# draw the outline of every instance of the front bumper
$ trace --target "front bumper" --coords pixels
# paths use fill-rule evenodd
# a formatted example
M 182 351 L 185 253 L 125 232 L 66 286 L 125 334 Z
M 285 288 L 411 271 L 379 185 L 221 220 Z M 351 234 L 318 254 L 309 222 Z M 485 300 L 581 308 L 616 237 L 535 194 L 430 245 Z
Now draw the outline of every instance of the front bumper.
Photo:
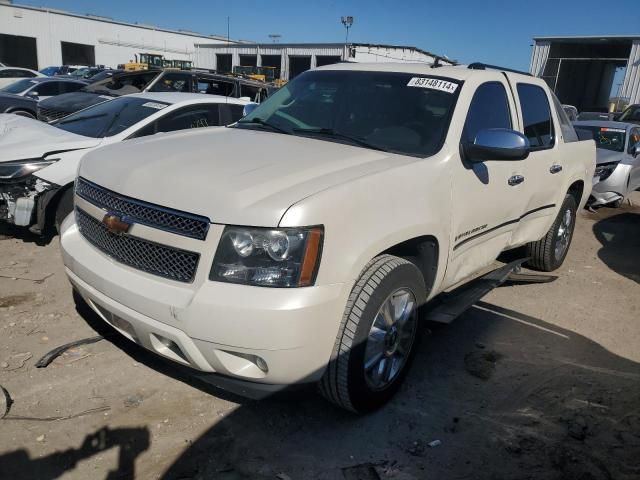
M 596 182 L 592 189 L 589 206 L 598 206 L 608 204 L 625 198 L 628 194 L 628 187 L 629 175 L 631 170 L 631 166 L 623 163 L 617 165 L 614 171 L 605 180 Z
M 221 283 L 198 279 L 192 284 L 179 283 L 139 271 L 114 261 L 95 248 L 79 232 L 74 215 L 70 215 L 62 225 L 61 245 L 66 272 L 72 284 L 97 314 L 127 338 L 164 357 L 205 373 L 217 373 L 240 380 L 272 385 L 287 385 L 317 381 L 322 375 L 331 354 L 348 294 L 343 284 L 338 284 L 292 289 L 266 288 Z M 215 225 L 209 236 L 219 235 Z

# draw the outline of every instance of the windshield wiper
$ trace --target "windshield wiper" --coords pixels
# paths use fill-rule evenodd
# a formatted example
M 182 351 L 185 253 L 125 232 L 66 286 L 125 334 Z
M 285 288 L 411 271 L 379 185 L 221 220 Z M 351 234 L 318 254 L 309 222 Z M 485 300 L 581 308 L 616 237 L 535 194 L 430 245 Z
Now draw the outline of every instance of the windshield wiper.
M 294 128 L 291 132 L 314 135 L 321 135 L 335 138 L 349 141 L 362 147 L 385 152 L 389 152 L 389 150 L 379 146 L 373 145 L 364 139 L 337 132 L 330 128 L 315 128 L 311 129 L 299 128 Z
M 277 126 L 263 119 L 258 117 L 259 118 L 255 118 L 248 120 L 240 120 L 236 123 L 241 124 L 257 124 L 266 127 L 284 134 L 291 134 L 291 131 L 285 129 Z

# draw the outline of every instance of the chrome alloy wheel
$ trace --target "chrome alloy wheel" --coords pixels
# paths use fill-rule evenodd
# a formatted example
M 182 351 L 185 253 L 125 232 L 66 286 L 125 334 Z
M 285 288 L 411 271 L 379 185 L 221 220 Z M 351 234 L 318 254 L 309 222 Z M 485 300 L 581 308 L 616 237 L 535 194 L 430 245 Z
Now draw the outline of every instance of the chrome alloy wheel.
M 402 370 L 407 360 L 416 335 L 417 326 L 416 311 L 416 300 L 413 292 L 405 288 L 401 288 L 392 293 L 382 304 L 375 317 L 367 339 L 364 361 L 365 378 L 368 386 L 373 390 L 383 390 L 393 382 Z
M 565 254 L 568 247 L 572 232 L 573 216 L 571 209 L 567 209 L 564 213 L 558 229 L 555 247 L 555 257 L 558 261 L 562 259 Z

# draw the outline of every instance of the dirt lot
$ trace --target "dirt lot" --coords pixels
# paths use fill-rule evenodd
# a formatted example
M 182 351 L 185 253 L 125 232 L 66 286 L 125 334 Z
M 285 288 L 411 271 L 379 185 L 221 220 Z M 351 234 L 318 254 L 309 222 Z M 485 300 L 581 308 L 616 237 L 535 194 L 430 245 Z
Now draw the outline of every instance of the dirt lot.
M 639 479 L 640 474 L 640 209 L 627 206 L 617 210 L 603 208 L 597 213 L 581 213 L 570 255 L 553 284 L 507 286 L 497 289 L 450 326 L 429 325 L 405 387 L 385 409 L 365 417 L 356 417 L 335 409 L 310 393 L 256 402 L 240 400 L 190 379 L 180 370 L 117 337 L 72 349 L 43 370 L 34 367 L 36 360 L 56 346 L 104 331 L 93 315 L 77 313 L 62 269 L 57 238 L 42 246 L 38 239 L 15 230 L 0 230 L 0 382 L 15 400 L 8 416 L 0 421 L 0 479 L 99 478 L 331 479 Z

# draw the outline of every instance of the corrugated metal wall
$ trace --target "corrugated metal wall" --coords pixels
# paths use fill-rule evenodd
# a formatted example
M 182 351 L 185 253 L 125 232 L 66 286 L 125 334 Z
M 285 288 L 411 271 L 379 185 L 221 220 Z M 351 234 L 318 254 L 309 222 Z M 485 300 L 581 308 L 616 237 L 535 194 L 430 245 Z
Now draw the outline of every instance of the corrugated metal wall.
M 535 45 L 533 50 L 532 55 L 530 66 L 530 73 L 537 77 L 542 77 L 546 64 L 549 54 L 551 42 L 547 41 L 537 41 Z
M 640 40 L 634 40 L 628 62 L 621 92 L 621 96 L 625 98 L 629 98 L 630 103 L 640 103 Z

